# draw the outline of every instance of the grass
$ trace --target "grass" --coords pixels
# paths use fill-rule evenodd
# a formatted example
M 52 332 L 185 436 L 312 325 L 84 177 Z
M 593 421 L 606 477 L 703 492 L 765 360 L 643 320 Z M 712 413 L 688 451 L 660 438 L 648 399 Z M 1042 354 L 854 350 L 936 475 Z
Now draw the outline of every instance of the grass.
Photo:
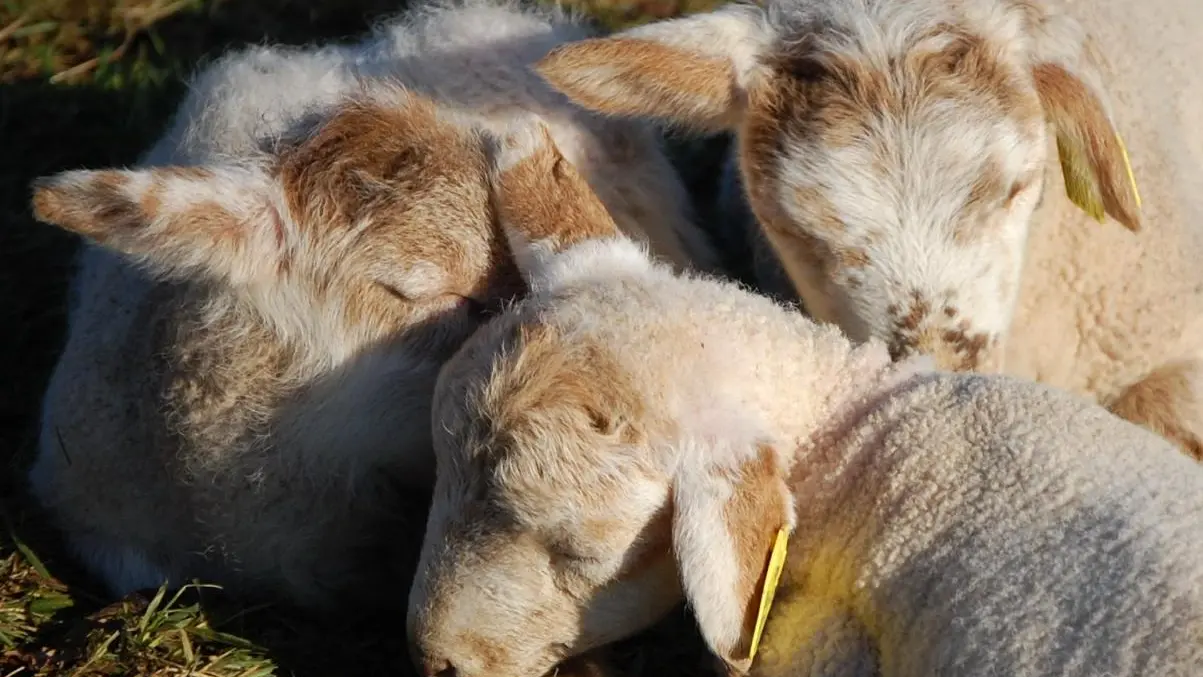
M 267 40 L 296 43 L 354 36 L 375 19 L 399 10 L 401 0 L 0 0 L 0 328 L 0 542 L 0 677 L 124 675 L 192 675 L 200 677 L 333 676 L 407 674 L 401 619 L 345 617 L 317 619 L 283 608 L 248 608 L 200 583 L 170 594 L 161 590 L 112 601 L 78 569 L 22 491 L 23 470 L 32 453 L 39 398 L 63 340 L 65 295 L 75 240 L 56 230 L 33 222 L 27 209 L 31 179 L 68 168 L 129 165 L 157 137 L 180 97 L 187 74 L 228 47 Z M 612 656 L 628 675 L 702 674 L 706 662 L 683 663 L 681 649 L 660 656 L 648 646 L 681 644 L 681 631 L 670 622 L 642 641 L 617 647 Z M 716 0 L 570 0 L 611 28 L 703 9 Z M 695 169 L 685 177 L 694 184 L 707 178 Z M 714 153 L 704 147 L 678 147 L 690 152 Z M 709 164 L 690 161 L 682 166 L 695 168 Z

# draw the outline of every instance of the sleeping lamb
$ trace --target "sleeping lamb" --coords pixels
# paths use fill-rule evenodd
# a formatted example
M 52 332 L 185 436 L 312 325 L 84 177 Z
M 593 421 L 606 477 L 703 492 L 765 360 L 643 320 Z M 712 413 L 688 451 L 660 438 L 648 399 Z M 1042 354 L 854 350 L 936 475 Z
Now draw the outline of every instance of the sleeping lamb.
M 74 286 L 68 341 L 45 395 L 39 456 L 30 473 L 33 493 L 50 512 L 82 559 L 117 594 L 198 577 L 237 592 L 279 596 L 304 605 L 402 606 L 418 549 L 433 476 L 429 402 L 438 368 L 498 302 L 524 290 L 495 224 L 487 192 L 489 132 L 532 110 L 546 118 L 558 143 L 582 167 L 621 227 L 677 267 L 706 266 L 708 252 L 689 218 L 683 189 L 646 124 L 599 119 L 566 102 L 527 68 L 553 45 L 585 35 L 584 28 L 553 13 L 485 1 L 421 6 L 360 44 L 307 48 L 259 47 L 232 54 L 200 74 L 172 126 L 138 169 L 65 172 L 38 182 L 33 200 L 37 218 L 88 238 Z
M 776 259 L 811 316 L 838 325 L 855 340 L 879 337 L 897 357 L 923 351 L 948 370 L 1001 371 L 1071 390 L 1167 437 L 1196 458 L 1203 459 L 1203 203 L 1203 68 L 1203 4 L 1193 0 L 1150 0 L 1135 7 L 1126 0 L 771 0 L 762 7 L 740 4 L 556 48 L 536 67 L 572 99 L 604 113 L 651 115 L 690 127 L 736 132 L 724 204 L 760 223 L 752 232 L 762 253 L 771 244 L 763 277 L 778 294 Z
M 672 272 L 618 232 L 586 185 L 543 135 L 526 135 L 499 159 L 498 213 L 532 293 L 476 333 L 441 371 L 433 405 L 437 477 L 422 559 L 410 598 L 409 635 L 424 675 L 528 677 L 575 653 L 635 633 L 687 598 L 710 648 L 737 675 L 950 675 L 1187 677 L 1203 667 L 1203 470 L 1164 439 L 1063 390 L 1007 376 L 938 372 L 920 355 L 893 364 L 883 342 L 852 343 L 839 331 L 729 283 Z M 779 530 L 789 534 L 784 569 L 756 660 L 750 659 L 766 562 Z

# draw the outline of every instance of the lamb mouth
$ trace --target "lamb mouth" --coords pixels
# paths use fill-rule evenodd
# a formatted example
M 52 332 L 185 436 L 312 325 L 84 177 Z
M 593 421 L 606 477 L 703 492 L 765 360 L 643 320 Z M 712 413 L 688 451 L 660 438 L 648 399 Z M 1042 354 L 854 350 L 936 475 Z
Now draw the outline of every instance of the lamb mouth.
M 553 649 L 552 653 L 562 657 L 540 677 L 602 677 L 608 672 L 600 667 L 595 652 L 591 651 L 575 656 L 569 656 L 569 647 L 564 644 L 557 644 Z

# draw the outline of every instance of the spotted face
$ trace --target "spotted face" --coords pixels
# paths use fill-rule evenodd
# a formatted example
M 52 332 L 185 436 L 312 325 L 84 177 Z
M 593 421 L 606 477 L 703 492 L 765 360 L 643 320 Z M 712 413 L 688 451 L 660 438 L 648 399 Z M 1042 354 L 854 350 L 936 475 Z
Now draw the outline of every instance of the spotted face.
M 853 339 L 882 338 L 899 357 L 915 352 L 931 353 L 947 369 L 974 369 L 986 366 L 1011 322 L 1031 216 L 1041 193 L 1048 146 L 1042 109 L 1031 75 L 1007 48 L 973 35 L 959 35 L 943 30 L 916 39 L 899 54 L 867 53 L 862 44 L 815 40 L 803 42 L 767 61 L 769 84 L 753 92 L 741 132 L 741 165 L 751 204 L 808 310 L 820 320 L 838 323 Z
M 38 183 L 33 201 L 38 216 L 140 261 L 159 277 L 203 279 L 228 285 L 284 337 L 337 361 L 373 344 L 402 336 L 426 357 L 446 356 L 482 322 L 487 307 L 523 288 L 495 227 L 489 201 L 485 140 L 470 128 L 445 117 L 428 102 L 400 92 L 382 92 L 349 103 L 276 143 L 263 156 L 201 166 L 65 172 Z
M 779 0 L 761 5 L 733 4 L 713 12 L 635 28 L 610 37 L 562 46 L 540 62 L 539 71 L 555 86 L 582 104 L 611 114 L 650 115 L 704 129 L 735 131 L 741 181 L 747 201 L 808 311 L 821 320 L 836 323 L 852 338 L 879 337 L 900 357 L 915 352 L 931 354 L 945 369 L 1001 370 L 1001 348 L 1012 322 L 1035 207 L 1045 197 L 1045 179 L 1061 165 L 1068 199 L 1101 220 L 1105 213 L 1133 231 L 1139 228 L 1138 203 L 1103 88 L 1099 55 L 1076 21 L 1024 0 L 865 0 Z

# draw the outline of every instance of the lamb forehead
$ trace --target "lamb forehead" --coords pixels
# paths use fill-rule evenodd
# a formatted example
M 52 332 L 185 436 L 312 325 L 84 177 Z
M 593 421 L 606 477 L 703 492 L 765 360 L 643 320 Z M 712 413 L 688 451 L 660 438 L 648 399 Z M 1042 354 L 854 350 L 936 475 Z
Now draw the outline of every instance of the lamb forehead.
M 297 122 L 278 141 L 270 144 L 276 152 L 286 188 L 298 202 L 317 187 L 332 191 L 356 180 L 365 186 L 382 184 L 390 180 L 404 180 L 406 189 L 425 189 L 435 177 L 474 176 L 482 182 L 486 173 L 485 142 L 474 120 L 458 111 L 439 104 L 423 96 L 392 86 L 369 87 Z M 365 202 L 364 198 L 350 194 L 326 196 L 334 208 L 349 211 L 351 205 Z
M 1006 197 L 1009 192 L 1036 179 L 1039 155 L 1029 151 L 1043 147 L 1043 112 L 1018 48 L 965 23 L 909 23 L 890 17 L 875 20 L 898 35 L 874 25 L 869 28 L 828 29 L 808 39 L 784 40 L 771 58 L 771 93 L 751 109 L 746 161 L 761 174 L 780 178 L 779 193 L 771 197 L 795 210 L 795 217 L 814 222 L 817 215 L 841 223 L 864 221 L 868 209 L 880 220 L 884 208 L 952 215 L 967 205 Z M 812 199 L 816 194 L 838 205 Z
M 927 120 L 875 118 L 860 138 L 838 147 L 801 136 L 788 139 L 776 166 L 779 187 L 774 197 L 795 220 L 813 224 L 820 230 L 826 225 L 832 232 L 818 234 L 834 235 L 856 224 L 913 224 L 925 221 L 935 224 L 956 223 L 959 216 L 985 216 L 978 212 L 1000 206 L 1006 197 L 1038 179 L 1041 156 L 1030 151 L 1043 145 L 1006 118 L 971 117 L 973 109 L 958 117 L 953 104 L 946 115 L 934 114 Z
M 381 257 L 391 250 L 399 256 L 429 262 L 428 272 L 436 270 L 457 279 L 429 280 L 427 286 L 455 288 L 462 291 L 473 288 L 482 270 L 496 253 L 487 190 L 487 161 L 484 138 L 468 118 L 421 96 L 393 87 L 377 87 L 364 90 L 298 125 L 274 149 L 288 208 L 307 236 L 351 243 L 366 237 L 377 237 Z
M 503 450 L 509 453 L 536 453 L 555 438 L 563 444 L 578 444 L 591 435 L 617 435 L 626 442 L 633 442 L 634 431 L 648 425 L 651 412 L 635 379 L 607 345 L 588 332 L 563 327 L 553 318 L 541 313 L 529 313 L 525 322 L 515 321 L 500 330 L 488 370 L 469 396 L 470 433 L 483 442 L 478 453 Z
M 979 117 L 1012 117 L 1026 126 L 1042 113 L 1032 87 L 1027 55 L 1026 16 L 1021 4 L 1004 0 L 918 0 L 902 3 L 891 0 L 866 0 L 862 2 L 830 0 L 804 3 L 788 2 L 771 4 L 768 14 L 776 41 L 765 59 L 772 87 L 782 100 L 777 107 L 783 124 L 816 108 L 834 107 L 843 113 L 822 121 L 832 122 L 880 111 L 897 115 L 927 112 L 913 109 L 927 101 L 959 102 L 958 115 L 977 108 Z M 841 129 L 846 134 L 857 131 L 850 123 Z
M 951 29 L 969 30 L 989 35 L 1005 44 L 1023 46 L 1026 38 L 1025 23 L 1031 16 L 1030 0 L 909 0 L 905 2 L 889 0 L 769 0 L 764 5 L 767 24 L 775 36 L 788 41 L 813 33 L 821 33 L 834 40 L 834 44 L 844 43 L 867 49 L 885 49 L 900 52 L 917 41 Z

